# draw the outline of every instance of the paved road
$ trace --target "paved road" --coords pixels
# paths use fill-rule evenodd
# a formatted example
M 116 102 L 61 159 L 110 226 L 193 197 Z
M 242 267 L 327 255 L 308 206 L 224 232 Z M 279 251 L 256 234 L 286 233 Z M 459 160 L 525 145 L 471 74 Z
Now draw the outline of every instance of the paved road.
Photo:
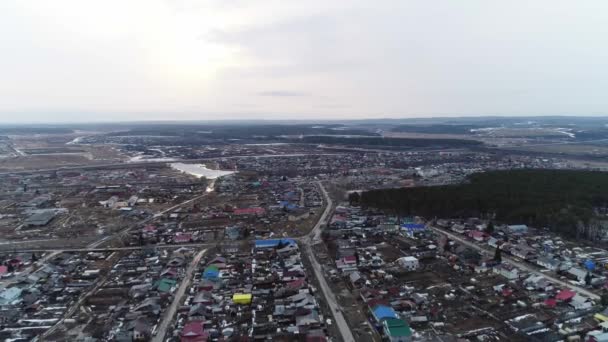
M 327 283 L 323 271 L 312 250 L 312 245 L 317 242 L 320 242 L 321 229 L 322 225 L 326 222 L 329 215 L 331 213 L 333 204 L 321 182 L 317 182 L 317 183 L 321 190 L 326 202 L 326 207 L 312 231 L 305 237 L 300 240 L 304 246 L 304 250 L 312 264 L 314 272 L 324 296 L 333 314 L 335 323 L 339 330 L 342 337 L 345 342 L 354 342 L 355 339 L 349 327 L 333 292 Z
M 501 259 L 521 269 L 534 274 L 543 276 L 555 284 L 558 284 L 564 287 L 569 288 L 576 292 L 596 300 L 600 300 L 600 296 L 584 288 L 577 286 L 546 273 L 541 272 L 537 269 L 529 265 L 524 262 L 520 262 L 510 257 L 503 254 Z M 481 246 L 460 236 L 437 227 L 429 227 L 433 230 L 438 233 L 445 235 L 451 239 L 469 247 L 473 248 L 487 255 L 493 255 L 495 251 L 485 246 Z
M 162 342 L 165 337 L 167 328 L 172 321 L 186 291 L 190 285 L 194 272 L 197 268 L 198 264 L 200 260 L 207 250 L 203 249 L 196 255 L 190 264 L 186 272 L 186 274 L 180 286 L 176 292 L 172 303 L 163 316 L 160 323 L 157 333 L 154 337 L 152 341 L 155 342 Z

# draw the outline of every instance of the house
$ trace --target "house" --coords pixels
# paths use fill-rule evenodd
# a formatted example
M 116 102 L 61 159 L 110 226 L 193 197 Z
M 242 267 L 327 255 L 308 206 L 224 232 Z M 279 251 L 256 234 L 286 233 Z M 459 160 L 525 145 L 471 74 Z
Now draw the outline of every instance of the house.
M 235 293 L 232 298 L 234 303 L 237 304 L 243 305 L 247 305 L 251 304 L 252 300 L 252 294 L 249 294 Z
M 544 291 L 549 291 L 553 289 L 553 287 L 550 281 L 546 278 L 542 276 L 538 275 L 531 275 L 531 276 L 525 279 L 523 283 L 527 288 L 535 290 Z
M 34 226 L 38 227 L 45 226 L 53 220 L 53 219 L 56 215 L 56 212 L 51 210 L 44 210 L 46 211 L 37 212 L 28 217 L 24 222 L 24 226 L 29 227 L 34 227 Z
M 394 310 L 394 309 L 388 306 L 382 305 L 377 305 L 377 306 L 373 308 L 372 313 L 377 322 L 381 322 L 385 319 L 392 318 L 397 319 L 398 317 L 397 313 Z
M 357 258 L 353 255 L 351 256 L 346 256 L 336 261 L 336 266 L 341 272 L 345 273 L 349 273 L 357 270 Z
M 582 269 L 577 267 L 571 267 L 567 272 L 568 275 L 572 278 L 580 282 L 585 282 L 585 279 L 588 273 L 588 271 Z
M 457 233 L 462 234 L 465 232 L 465 226 L 460 224 L 454 224 L 451 228 L 451 230 Z
M 296 326 L 307 326 L 314 325 L 320 323 L 320 318 L 318 313 L 317 310 L 308 310 L 308 313 L 303 315 L 297 315 L 296 318 Z
M 416 232 L 420 232 L 425 230 L 426 228 L 424 224 L 410 223 L 405 223 L 401 225 L 402 230 L 404 230 L 409 234 L 411 235 L 415 233 Z
M 588 342 L 608 342 L 608 332 L 603 332 L 599 330 L 595 330 L 590 332 L 586 335 L 585 341 Z
M 151 330 L 150 326 L 146 321 L 141 319 L 138 319 L 133 322 L 131 327 L 132 333 L 132 340 L 135 341 L 149 341 L 149 340 L 151 336 Z
M 161 307 L 159 303 L 159 301 L 160 297 L 151 297 L 147 298 L 140 304 L 133 309 L 133 312 L 144 313 L 152 313 L 150 314 L 158 315 L 161 311 Z
M 494 273 L 498 274 L 508 279 L 509 280 L 515 280 L 519 278 L 519 270 L 511 264 L 503 263 L 493 269 Z
M 541 256 L 536 260 L 536 264 L 542 267 L 552 271 L 556 271 L 559 268 L 561 261 L 558 260 L 548 256 Z
M 576 296 L 576 292 L 573 292 L 575 291 L 565 289 L 565 290 L 560 291 L 556 296 L 556 300 L 559 301 L 563 302 L 567 302 L 569 301 Z
M 383 321 L 383 330 L 385 334 L 391 342 L 407 342 L 411 341 L 412 333 L 410 328 L 404 320 L 400 319 L 392 318 L 388 318 Z
M 258 249 L 263 249 L 278 248 L 278 247 L 282 248 L 288 245 L 295 245 L 296 241 L 292 239 L 286 238 L 284 239 L 277 239 L 259 240 L 255 240 L 255 248 Z
M 203 278 L 205 279 L 212 280 L 216 280 L 219 278 L 220 272 L 218 267 L 216 267 L 218 266 L 213 264 L 204 269 Z
M 508 225 L 507 228 L 507 232 L 511 234 L 524 234 L 528 232 L 528 228 L 527 225 L 523 224 L 520 224 L 516 225 Z
M 10 288 L 5 290 L 0 293 L 0 305 L 8 305 L 14 303 L 19 300 L 20 297 L 22 293 L 21 289 L 16 287 L 12 287 Z
M 181 342 L 206 342 L 209 337 L 209 333 L 203 330 L 203 321 L 191 321 L 186 324 L 183 329 L 181 333 Z
M 354 287 L 357 287 L 361 285 L 365 281 L 359 272 L 355 271 L 349 274 L 349 279 L 351 283 Z
M 485 233 L 481 231 L 477 230 L 473 230 L 468 232 L 469 237 L 476 241 L 481 242 L 485 241 L 488 237 L 489 236 Z
M 533 258 L 535 254 L 535 250 L 530 247 L 526 245 L 521 245 L 521 244 L 511 249 L 511 254 L 515 256 L 524 260 L 529 260 Z
M 192 234 L 190 233 L 176 233 L 173 240 L 176 243 L 188 243 L 192 241 Z
M 576 294 L 571 300 L 569 303 L 570 306 L 576 310 L 583 310 L 588 309 L 594 306 L 594 304 L 591 300 L 590 298 L 584 297 L 578 294 Z
M 419 266 L 419 260 L 416 258 L 412 256 L 404 256 L 406 257 L 402 257 L 397 260 L 400 266 L 401 266 L 405 269 L 410 270 L 410 271 L 417 270 Z
M 169 293 L 176 284 L 176 280 L 165 278 L 161 278 L 155 285 L 156 288 L 159 292 L 164 293 Z

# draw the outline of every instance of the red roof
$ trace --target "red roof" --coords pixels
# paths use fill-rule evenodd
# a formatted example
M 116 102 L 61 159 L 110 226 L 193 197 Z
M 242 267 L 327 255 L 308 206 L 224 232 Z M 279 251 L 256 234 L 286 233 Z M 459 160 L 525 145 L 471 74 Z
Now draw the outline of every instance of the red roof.
M 3 265 L 0 265 L 0 274 L 4 274 L 8 273 L 8 267 Z
M 203 326 L 203 321 L 191 321 L 185 325 L 182 331 L 181 336 L 181 342 L 202 342 L 207 341 L 208 337 L 208 333 L 204 331 Z
M 562 301 L 567 301 L 573 298 L 576 294 L 574 291 L 568 290 L 562 290 L 557 294 L 556 299 Z
M 257 208 L 247 208 L 235 209 L 234 212 L 235 215 L 261 215 L 265 213 L 265 209 L 263 208 L 259 208 L 255 207 Z
M 299 279 L 288 283 L 287 286 L 292 289 L 297 289 L 302 288 L 302 286 L 306 283 L 304 278 L 301 278 Z
M 157 230 L 155 226 L 151 225 L 148 225 L 143 228 L 144 233 L 145 232 L 156 232 L 156 230 Z
M 357 261 L 356 257 L 354 256 L 345 256 L 343 259 L 344 263 L 356 263 Z
M 177 233 L 174 238 L 174 241 L 177 242 L 189 242 L 192 238 L 192 234 L 188 233 Z
M 557 301 L 553 298 L 549 298 L 544 301 L 544 303 L 545 305 L 550 308 L 555 308 L 557 304 Z
M 475 230 L 469 232 L 469 236 L 472 238 L 485 238 L 486 236 L 487 235 L 483 232 Z

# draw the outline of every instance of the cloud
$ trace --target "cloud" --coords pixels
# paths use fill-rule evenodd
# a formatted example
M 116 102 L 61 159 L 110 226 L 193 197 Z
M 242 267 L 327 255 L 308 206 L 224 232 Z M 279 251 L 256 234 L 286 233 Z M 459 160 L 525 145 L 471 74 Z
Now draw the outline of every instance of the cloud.
M 284 91 L 277 90 L 273 91 L 268 91 L 258 92 L 257 95 L 259 96 L 280 97 L 299 97 L 310 96 L 310 94 L 302 92 L 288 91 Z
M 536 0 L 435 2 L 426 0 L 387 0 L 380 5 L 366 0 L 337 1 L 233 0 L 54 0 L 0 1 L 0 40 L 3 50 L 0 66 L 0 120 L 87 120 L 73 113 L 95 113 L 108 120 L 122 119 L 120 113 L 130 113 L 125 119 L 134 120 L 173 114 L 172 119 L 206 119 L 222 112 L 234 119 L 243 118 L 356 118 L 426 116 L 442 114 L 479 115 L 494 113 L 513 115 L 576 113 L 608 113 L 608 98 L 604 95 L 608 80 L 605 14 L 608 2 L 596 0 L 575 3 L 567 0 Z

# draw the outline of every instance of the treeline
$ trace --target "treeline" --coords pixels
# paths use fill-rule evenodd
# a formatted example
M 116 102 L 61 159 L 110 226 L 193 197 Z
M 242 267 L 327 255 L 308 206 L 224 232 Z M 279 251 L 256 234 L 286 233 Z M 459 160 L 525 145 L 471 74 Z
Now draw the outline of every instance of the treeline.
M 0 127 L 0 134 L 11 135 L 18 135 L 41 134 L 70 134 L 74 132 L 74 130 L 68 128 L 54 127 L 33 127 L 26 126 L 22 127 Z
M 359 200 L 363 206 L 385 209 L 397 214 L 447 218 L 484 217 L 491 218 L 508 223 L 522 223 L 538 227 L 547 227 L 552 230 L 570 237 L 594 239 L 603 234 L 605 213 L 608 202 L 608 173 L 588 171 L 556 170 L 513 170 L 481 173 L 470 176 L 468 183 L 442 186 L 375 190 L 364 192 Z
M 111 136 L 165 136 L 188 137 L 196 137 L 216 139 L 249 139 L 253 138 L 262 139 L 274 139 L 289 135 L 304 135 L 313 134 L 336 135 L 350 135 L 379 136 L 379 134 L 363 129 L 357 129 L 345 128 L 338 125 L 286 125 L 276 124 L 262 125 L 258 124 L 250 125 L 200 125 L 190 124 L 188 125 L 153 125 L 137 127 L 131 129 L 127 131 L 114 132 L 107 134 Z
M 305 143 L 330 144 L 337 144 L 351 146 L 390 147 L 413 148 L 423 148 L 427 147 L 438 148 L 449 148 L 468 147 L 481 145 L 482 143 L 474 140 L 454 139 L 431 139 L 399 138 L 373 137 L 343 137 L 321 136 L 306 136 L 301 139 Z
M 434 134 L 465 134 L 467 135 L 472 134 L 471 129 L 478 129 L 484 127 L 477 125 L 447 124 L 416 125 L 408 124 L 410 125 L 400 125 L 395 127 L 390 130 L 393 132 L 419 133 Z

